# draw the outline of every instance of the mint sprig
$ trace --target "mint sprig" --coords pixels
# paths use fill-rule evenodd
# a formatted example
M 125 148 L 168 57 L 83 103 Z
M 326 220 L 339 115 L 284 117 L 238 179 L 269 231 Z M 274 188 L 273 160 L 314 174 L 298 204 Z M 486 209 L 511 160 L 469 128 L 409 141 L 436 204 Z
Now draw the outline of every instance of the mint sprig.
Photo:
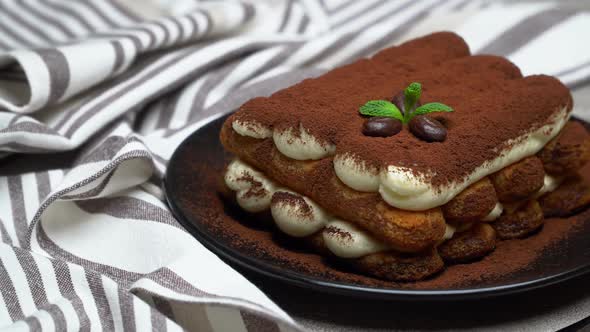
M 422 90 L 421 88 L 421 84 L 417 82 L 412 82 L 404 91 L 404 109 L 407 111 L 403 115 L 397 106 L 390 102 L 385 100 L 373 100 L 369 101 L 359 108 L 359 112 L 363 115 L 375 117 L 391 117 L 399 120 L 404 124 L 409 123 L 414 116 L 423 115 L 435 112 L 453 112 L 454 110 L 450 107 L 444 104 L 436 102 L 426 104 L 418 107 L 413 112 L 409 111 L 413 109 L 420 98 Z
M 403 116 L 400 110 L 392 103 L 388 101 L 384 100 L 371 100 L 364 105 L 360 107 L 359 112 L 364 115 L 368 116 L 377 117 L 389 117 L 397 119 L 403 122 Z

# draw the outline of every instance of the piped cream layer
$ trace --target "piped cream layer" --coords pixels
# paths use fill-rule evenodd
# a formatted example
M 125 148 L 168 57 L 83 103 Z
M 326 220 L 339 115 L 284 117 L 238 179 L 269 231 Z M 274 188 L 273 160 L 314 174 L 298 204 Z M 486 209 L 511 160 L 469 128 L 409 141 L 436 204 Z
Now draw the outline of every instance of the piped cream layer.
M 329 250 L 339 257 L 353 258 L 388 250 L 389 247 L 352 223 L 340 220 L 332 216 L 309 198 L 278 186 L 263 174 L 237 158 L 230 163 L 226 170 L 225 179 L 226 185 L 235 192 L 238 205 L 247 211 L 254 212 L 259 212 L 270 209 L 274 222 L 281 231 L 293 237 L 306 237 L 320 231 Z M 279 193 L 287 193 L 288 195 L 274 195 Z M 327 224 L 331 229 L 326 229 Z
M 363 186 L 358 183 L 366 184 L 365 188 L 374 189 L 374 183 L 378 175 L 379 183 L 378 190 L 384 200 L 390 205 L 404 210 L 421 211 L 444 205 L 469 186 L 485 177 L 538 152 L 552 139 L 558 134 L 569 119 L 569 113 L 566 108 L 562 108 L 554 114 L 552 121 L 536 130 L 512 140 L 506 143 L 510 148 L 505 150 L 496 158 L 485 163 L 476 169 L 461 181 L 451 183 L 443 187 L 434 187 L 429 181 L 435 173 L 416 175 L 410 169 L 392 165 L 380 170 L 378 174 L 374 171 L 359 164 L 353 165 L 349 160 L 356 160 L 351 157 L 345 157 L 348 163 L 340 163 L 336 173 L 341 181 L 352 188 L 359 188 Z M 336 155 L 335 160 L 342 159 L 340 155 Z
M 237 202 L 240 207 L 249 212 L 259 212 L 270 209 L 274 222 L 281 231 L 293 237 L 307 237 L 320 231 L 326 246 L 334 255 L 344 258 L 356 258 L 371 254 L 390 250 L 391 248 L 370 234 L 354 224 L 334 217 L 309 198 L 287 189 L 282 188 L 264 175 L 239 159 L 235 159 L 228 165 L 225 176 L 226 185 L 236 193 Z M 454 227 L 447 225 L 445 234 L 441 242 L 452 238 L 456 231 Z M 287 195 L 274 195 L 285 192 Z
M 556 111 L 549 123 L 534 131 L 507 142 L 506 146 L 511 147 L 503 151 L 498 157 L 483 164 L 468 175 L 461 181 L 454 182 L 442 187 L 434 187 L 430 181 L 436 174 L 430 173 L 417 175 L 408 168 L 391 165 L 381 169 L 369 166 L 361 159 L 348 154 L 335 154 L 334 159 L 334 165 L 335 173 L 342 182 L 353 189 L 366 192 L 379 192 L 386 203 L 394 207 L 406 210 L 421 211 L 444 205 L 470 185 L 489 175 L 538 152 L 552 139 L 558 134 L 569 119 L 569 111 L 564 107 Z M 267 138 L 272 136 L 275 145 L 280 152 L 288 157 L 298 160 L 317 160 L 333 155 L 336 149 L 334 145 L 320 141 L 301 126 L 280 132 L 264 127 L 257 123 L 249 124 L 235 121 L 231 125 L 238 134 L 258 138 Z

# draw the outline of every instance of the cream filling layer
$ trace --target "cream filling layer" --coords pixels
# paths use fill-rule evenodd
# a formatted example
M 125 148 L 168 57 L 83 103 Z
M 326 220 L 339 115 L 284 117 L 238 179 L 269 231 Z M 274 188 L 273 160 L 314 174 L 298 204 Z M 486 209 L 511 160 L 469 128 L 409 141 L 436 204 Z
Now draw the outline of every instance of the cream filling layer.
M 292 128 L 282 131 L 274 130 L 272 137 L 275 145 L 280 152 L 288 157 L 298 160 L 317 160 L 328 156 L 334 154 L 336 148 L 335 145 L 322 142 L 312 135 L 300 124 L 298 129 Z
M 543 186 L 536 195 L 537 198 L 545 194 L 553 191 L 559 187 L 563 180 L 564 179 L 560 177 L 556 177 L 546 174 L 545 173 L 544 180 L 544 184 Z M 482 219 L 483 222 L 490 222 L 495 220 L 501 216 L 504 210 L 504 206 L 498 201 L 495 206 L 491 212 L 487 216 Z
M 559 187 L 559 186 L 563 181 L 563 177 L 556 177 L 551 175 L 545 174 L 544 180 L 544 184 L 535 197 L 539 197 L 545 194 L 553 191 Z
M 257 171 L 239 159 L 234 159 L 228 166 L 224 177 L 225 183 L 231 190 L 236 192 L 236 198 L 238 205 L 248 212 L 260 212 L 270 208 L 271 199 L 277 187 L 274 182 L 265 177 L 261 172 Z
M 337 219 L 329 214 L 309 198 L 289 190 L 281 188 L 263 174 L 240 160 L 236 159 L 228 165 L 224 179 L 226 184 L 231 190 L 235 191 L 238 205 L 248 212 L 259 212 L 270 209 L 274 222 L 281 231 L 293 237 L 306 237 L 321 231 L 328 249 L 338 257 L 349 258 L 354 258 L 390 249 L 387 246 L 354 224 Z M 325 229 L 326 225 L 331 225 L 339 230 L 340 237 L 336 238 Z
M 259 212 L 270 209 L 274 222 L 281 231 L 293 237 L 304 237 L 312 235 L 323 229 L 322 234 L 325 245 L 334 255 L 344 258 L 356 258 L 371 254 L 390 250 L 391 248 L 354 224 L 332 216 L 309 198 L 292 191 L 280 187 L 261 173 L 240 160 L 235 158 L 228 166 L 225 176 L 225 183 L 231 190 L 235 191 L 238 205 L 248 212 Z M 455 233 L 464 231 L 470 228 L 471 224 L 457 229 L 448 223 L 441 243 L 452 238 Z M 498 202 L 495 207 L 483 221 L 491 221 L 497 219 L 503 212 L 503 205 Z M 545 181 L 547 187 L 545 193 L 556 189 L 560 181 L 547 175 Z M 275 195 L 279 193 L 288 193 L 288 195 Z
M 272 137 L 276 147 L 280 152 L 286 156 L 296 160 L 318 160 L 334 154 L 336 148 L 334 144 L 323 142 L 319 140 L 300 124 L 298 128 L 291 128 L 287 130 L 274 130 L 255 121 L 247 121 L 233 120 L 232 125 L 233 130 L 241 135 L 259 139 L 263 139 Z
M 498 201 L 493 209 L 487 216 L 482 219 L 483 222 L 490 222 L 495 220 L 500 217 L 504 209 L 503 205 L 499 202 Z
M 457 231 L 456 227 L 452 226 L 453 225 L 446 224 L 446 227 L 445 232 L 443 238 L 441 242 L 443 242 L 452 238 Z
M 322 234 L 326 247 L 338 257 L 347 258 L 356 258 L 371 254 L 388 250 L 388 246 L 377 240 L 354 224 L 340 220 L 332 220 L 325 228 Z
M 270 207 L 272 216 L 276 224 L 280 230 L 289 235 L 295 237 L 303 237 L 311 235 L 323 228 L 329 222 L 329 217 L 327 213 L 313 201 L 306 197 L 291 191 L 280 189 L 275 192 Z M 281 192 L 288 195 L 280 195 Z
M 270 128 L 266 127 L 259 123 L 254 121 L 245 122 L 238 120 L 232 121 L 232 128 L 239 134 L 243 136 L 247 136 L 255 138 L 260 139 L 268 138 L 273 136 L 273 132 Z
M 410 169 L 391 165 L 380 171 L 380 184 L 378 190 L 384 200 L 390 205 L 404 210 L 421 211 L 443 205 L 460 193 L 470 185 L 489 175 L 498 171 L 524 158 L 535 154 L 539 151 L 552 139 L 559 133 L 570 117 L 565 107 L 555 113 L 551 122 L 532 132 L 507 142 L 512 147 L 502 152 L 499 157 L 489 161 L 477 168 L 462 181 L 453 183 L 441 188 L 436 188 L 427 181 L 436 174 L 426 174 L 422 176 L 417 176 L 410 171 Z M 346 172 L 350 177 L 338 177 L 347 185 L 359 181 L 360 177 L 353 179 L 355 171 Z M 362 176 L 369 177 L 368 173 Z
M 378 191 L 380 183 L 378 168 L 368 166 L 364 161 L 355 159 L 354 157 L 348 154 L 337 154 L 333 160 L 334 171 L 340 180 L 353 189 L 364 192 L 374 192 Z
M 280 230 L 289 235 L 296 237 L 304 237 L 312 235 L 323 229 L 322 234 L 326 247 L 336 256 L 344 258 L 355 258 L 370 254 L 387 250 L 390 248 L 366 232 L 352 223 L 340 220 L 330 215 L 309 198 L 291 191 L 280 189 L 275 192 L 270 208 L 273 219 Z M 287 192 L 289 195 L 281 195 L 280 192 Z

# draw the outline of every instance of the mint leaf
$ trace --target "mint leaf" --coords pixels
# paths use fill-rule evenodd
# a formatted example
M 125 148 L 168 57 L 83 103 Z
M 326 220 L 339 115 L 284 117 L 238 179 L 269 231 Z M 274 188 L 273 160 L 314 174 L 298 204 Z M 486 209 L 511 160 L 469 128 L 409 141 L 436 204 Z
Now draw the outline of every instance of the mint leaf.
M 416 109 L 413 113 L 412 116 L 423 115 L 430 113 L 437 112 L 453 112 L 454 110 L 450 107 L 444 104 L 436 102 L 432 102 L 434 103 L 429 103 L 421 106 Z
M 406 114 L 404 114 L 404 119 L 406 123 L 411 119 L 412 115 L 410 114 L 410 110 L 412 110 L 421 96 L 421 84 L 417 82 L 412 82 L 404 91 L 404 109 L 406 110 Z
M 364 105 L 360 107 L 359 112 L 363 115 L 377 117 L 389 117 L 397 119 L 403 122 L 404 118 L 400 110 L 395 105 L 388 101 L 382 100 L 371 100 Z

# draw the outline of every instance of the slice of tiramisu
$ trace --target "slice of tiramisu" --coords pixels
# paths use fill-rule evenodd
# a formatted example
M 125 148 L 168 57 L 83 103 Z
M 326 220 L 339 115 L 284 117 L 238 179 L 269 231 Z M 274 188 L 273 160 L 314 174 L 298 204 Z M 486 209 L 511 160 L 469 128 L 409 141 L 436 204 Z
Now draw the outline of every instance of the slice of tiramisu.
M 451 33 L 436 33 L 383 51 L 374 56 L 331 71 L 315 79 L 309 79 L 266 98 L 256 98 L 246 103 L 225 122 L 221 134 L 223 146 L 238 157 L 226 167 L 225 184 L 235 193 L 238 205 L 248 212 L 270 211 L 278 228 L 289 235 L 301 238 L 320 252 L 339 257 L 358 269 L 374 276 L 394 280 L 416 280 L 430 276 L 443 268 L 444 263 L 463 262 L 480 258 L 495 249 L 496 240 L 526 236 L 543 225 L 543 212 L 554 215 L 568 214 L 589 204 L 590 194 L 571 180 L 590 157 L 590 142 L 586 131 L 580 124 L 569 122 L 572 100 L 568 88 L 550 76 L 522 76 L 519 69 L 504 58 L 493 56 L 471 56 L 463 39 Z M 577 196 L 576 202 L 560 203 L 569 196 Z

